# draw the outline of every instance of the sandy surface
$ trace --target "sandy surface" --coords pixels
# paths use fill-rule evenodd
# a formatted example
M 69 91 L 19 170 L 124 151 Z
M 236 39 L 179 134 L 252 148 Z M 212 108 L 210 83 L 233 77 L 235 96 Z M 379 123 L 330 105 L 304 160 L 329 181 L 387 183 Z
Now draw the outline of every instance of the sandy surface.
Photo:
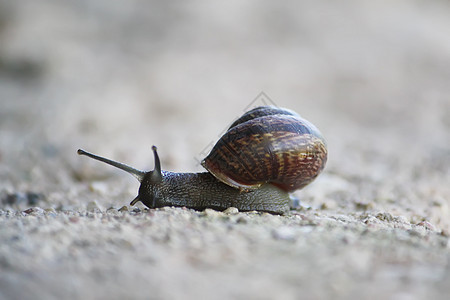
M 446 1 L 343 1 L 300 1 L 276 5 L 269 1 L 228 1 L 220 6 L 201 2 L 161 4 L 148 1 L 104 1 L 0 0 L 0 299 L 208 299 L 314 299 L 318 298 L 403 299 L 447 299 L 450 291 L 450 4 Z M 164 169 L 174 171 L 201 171 L 200 161 L 227 126 L 250 106 L 272 102 L 294 110 L 316 125 L 328 141 L 329 159 L 324 173 L 311 185 L 296 193 L 304 207 L 285 216 L 256 213 L 197 211 L 180 208 L 146 209 L 141 205 L 124 208 L 136 194 L 138 182 L 130 176 L 75 154 L 79 147 L 147 170 L 153 167 L 150 145 L 158 146 Z

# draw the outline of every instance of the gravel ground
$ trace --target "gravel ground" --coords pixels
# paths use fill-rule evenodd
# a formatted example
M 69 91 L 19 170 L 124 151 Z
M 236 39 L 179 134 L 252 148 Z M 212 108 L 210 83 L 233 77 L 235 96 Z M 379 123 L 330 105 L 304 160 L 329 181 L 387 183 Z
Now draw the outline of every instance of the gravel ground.
M 214 5 L 201 2 L 102 1 L 0 0 L 0 299 L 189 299 L 193 298 L 242 299 L 446 299 L 450 293 L 450 53 L 450 4 L 446 1 L 319 1 L 309 2 L 233 1 Z M 157 145 L 164 170 L 201 172 L 200 161 L 230 123 L 251 106 L 269 103 L 293 109 L 317 126 L 328 141 L 329 159 L 324 173 L 308 187 L 295 193 L 304 206 L 282 217 L 265 213 L 167 208 L 149 210 L 142 205 L 126 206 L 136 194 L 138 183 L 129 175 L 75 154 L 79 147 L 143 169 L 153 168 L 151 145 Z

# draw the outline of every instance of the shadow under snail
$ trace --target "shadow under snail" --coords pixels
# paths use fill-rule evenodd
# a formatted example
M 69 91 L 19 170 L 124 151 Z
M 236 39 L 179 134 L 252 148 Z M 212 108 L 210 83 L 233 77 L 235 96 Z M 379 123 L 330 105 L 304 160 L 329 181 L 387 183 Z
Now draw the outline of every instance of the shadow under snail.
M 138 195 L 129 205 L 134 205 L 139 201 L 149 208 L 168 206 L 186 207 L 201 210 L 207 208 L 222 210 L 233 206 L 242 211 L 263 211 L 279 214 L 289 212 L 291 200 L 289 193 L 302 188 L 314 180 L 324 168 L 327 160 L 327 151 L 326 142 L 316 127 L 291 110 L 269 106 L 261 106 L 247 112 L 234 122 L 213 148 L 201 164 L 209 172 L 195 173 L 177 173 L 162 170 L 156 146 L 152 147 L 155 163 L 154 170 L 147 172 L 138 170 L 124 164 L 95 155 L 79 149 L 77 153 L 103 162 L 128 172 L 139 180 L 140 184 Z

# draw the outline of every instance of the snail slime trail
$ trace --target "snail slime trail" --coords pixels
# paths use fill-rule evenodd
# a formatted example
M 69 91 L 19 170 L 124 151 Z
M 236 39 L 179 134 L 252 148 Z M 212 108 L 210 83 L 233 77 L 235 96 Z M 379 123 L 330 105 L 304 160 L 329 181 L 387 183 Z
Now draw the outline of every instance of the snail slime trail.
M 219 140 L 201 164 L 209 172 L 193 173 L 177 173 L 162 170 L 156 146 L 152 147 L 155 163 L 154 170 L 145 172 L 115 161 L 79 149 L 77 153 L 105 163 L 125 171 L 137 178 L 140 183 L 138 195 L 129 205 L 133 205 L 140 201 L 149 208 L 168 206 L 186 207 L 201 210 L 207 208 L 223 210 L 229 207 L 235 207 L 242 211 L 263 211 L 282 215 L 289 211 L 291 201 L 289 193 L 302 188 L 314 180 L 324 168 L 327 160 L 327 148 L 326 143 L 319 130 L 311 123 L 307 121 L 291 110 L 269 106 L 261 106 L 247 112 L 234 122 L 227 131 Z

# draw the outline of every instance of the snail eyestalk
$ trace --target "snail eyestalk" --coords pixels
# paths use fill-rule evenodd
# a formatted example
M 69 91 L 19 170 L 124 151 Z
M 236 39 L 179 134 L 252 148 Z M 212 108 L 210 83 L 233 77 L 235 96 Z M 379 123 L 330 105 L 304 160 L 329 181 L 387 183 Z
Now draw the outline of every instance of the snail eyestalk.
M 157 148 L 156 146 L 152 146 L 152 150 L 154 154 L 154 169 L 151 173 L 151 181 L 154 183 L 163 181 L 162 180 L 162 174 L 160 160 L 157 152 Z
M 93 154 L 85 151 L 81 149 L 78 149 L 77 153 L 79 154 L 77 155 L 84 155 L 91 158 L 105 163 L 120 169 L 134 176 L 140 182 L 142 181 L 145 175 L 145 172 L 136 169 L 127 165 L 99 156 Z

